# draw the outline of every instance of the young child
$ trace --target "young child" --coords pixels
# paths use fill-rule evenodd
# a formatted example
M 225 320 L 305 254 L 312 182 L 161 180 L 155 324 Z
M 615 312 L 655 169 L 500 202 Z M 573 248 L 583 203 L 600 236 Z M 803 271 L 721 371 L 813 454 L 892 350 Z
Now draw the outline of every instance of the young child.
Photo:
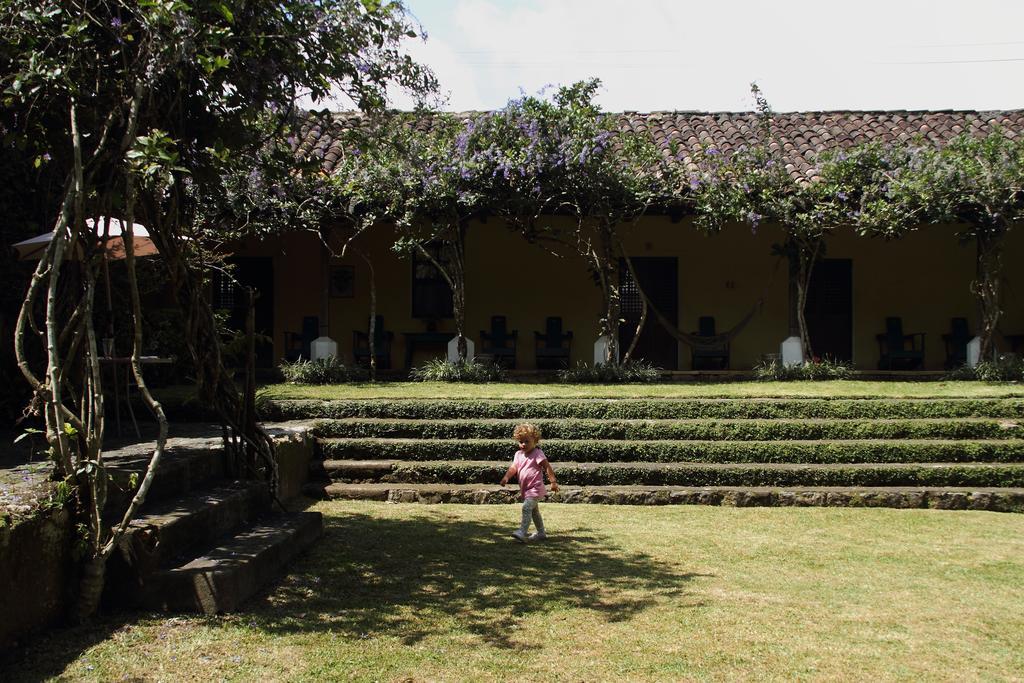
M 521 424 L 514 428 L 513 439 L 518 442 L 519 449 L 515 454 L 511 465 L 500 482 L 501 486 L 505 486 L 511 477 L 517 476 L 523 500 L 521 525 L 512 535 L 520 543 L 544 540 L 546 536 L 539 508 L 539 502 L 547 493 L 544 482 L 544 474 L 550 480 L 552 492 L 559 490 L 553 469 L 542 451 L 538 446 L 541 436 L 540 430 L 532 424 Z M 532 518 L 536 531 L 527 538 L 527 533 Z

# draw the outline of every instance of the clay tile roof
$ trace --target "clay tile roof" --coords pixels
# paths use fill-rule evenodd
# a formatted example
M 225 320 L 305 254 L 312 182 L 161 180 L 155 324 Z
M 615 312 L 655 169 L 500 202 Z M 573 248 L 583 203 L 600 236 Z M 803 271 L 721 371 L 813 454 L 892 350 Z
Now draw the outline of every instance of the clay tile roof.
M 919 137 L 939 146 L 964 131 L 982 137 L 998 126 L 1014 139 L 1024 133 L 1024 110 L 990 111 L 946 111 L 836 111 L 773 113 L 772 128 L 781 146 L 785 166 L 796 179 L 813 179 L 813 160 L 822 151 L 853 146 L 869 141 L 909 141 Z M 661 111 L 646 113 L 627 111 L 613 114 L 621 130 L 649 136 L 666 156 L 671 156 L 670 147 L 678 145 L 680 161 L 689 168 L 705 146 L 729 152 L 758 141 L 762 124 L 754 112 L 717 112 Z M 337 138 L 341 129 L 355 129 L 367 126 L 367 119 L 359 113 L 334 113 L 334 125 L 325 131 L 314 119 L 306 119 L 300 129 L 297 151 L 320 158 L 325 172 L 331 173 L 344 151 Z M 413 124 L 417 129 L 426 130 L 430 128 L 430 116 L 423 116 Z M 464 121 L 479 116 L 482 112 L 462 112 L 455 115 Z

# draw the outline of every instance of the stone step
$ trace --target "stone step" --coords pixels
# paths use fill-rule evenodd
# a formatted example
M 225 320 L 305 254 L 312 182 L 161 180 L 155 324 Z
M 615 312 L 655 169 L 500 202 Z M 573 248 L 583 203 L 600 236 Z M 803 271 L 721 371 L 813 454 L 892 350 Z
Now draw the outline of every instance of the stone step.
M 275 578 L 287 563 L 310 546 L 323 532 L 322 515 L 317 512 L 301 512 L 271 516 L 225 540 L 216 547 L 180 566 L 164 570 L 155 575 L 143 597 L 143 605 L 153 609 L 211 614 L 235 610 L 246 600 Z
M 251 523 L 268 512 L 271 498 L 266 483 L 239 481 L 212 488 L 174 500 L 146 505 L 144 513 L 132 521 L 117 550 L 108 565 L 107 580 L 111 601 L 132 605 L 144 591 L 154 572 L 168 567 L 181 558 L 191 556 L 239 528 Z
M 994 418 L 845 419 L 841 420 L 780 418 L 772 420 L 729 419 L 717 420 L 697 419 L 679 420 L 545 419 L 535 420 L 545 439 L 686 440 L 744 440 L 935 439 L 1019 439 L 1024 437 L 1024 419 Z M 510 439 L 517 420 L 486 418 L 482 419 L 420 420 L 377 418 L 347 418 L 317 421 L 314 434 L 321 437 L 366 438 L 474 439 Z
M 147 502 L 154 503 L 161 500 L 171 500 L 177 497 L 205 489 L 214 483 L 223 482 L 226 474 L 222 437 L 218 428 L 206 425 L 175 425 L 174 429 L 181 434 L 169 439 L 157 475 L 147 496 Z M 143 477 L 152 455 L 153 442 L 141 442 L 110 448 L 103 453 L 111 480 L 108 492 L 107 509 L 111 511 L 123 510 L 134 495 L 134 489 L 131 485 L 133 474 L 139 481 Z
M 551 462 L 560 483 L 582 486 L 636 485 L 729 486 L 969 486 L 1024 487 L 1024 463 L 866 463 L 844 464 L 747 463 L 695 463 L 691 462 L 649 463 Z M 331 479 L 354 482 L 437 484 L 487 484 L 499 481 L 508 468 L 508 461 L 331 461 L 323 462 L 324 471 Z
M 404 419 L 468 419 L 487 418 L 523 420 L 548 418 L 613 419 L 720 419 L 733 418 L 756 419 L 797 418 L 847 419 L 858 418 L 950 418 L 983 417 L 1019 419 L 1024 416 L 1024 398 L 979 399 L 975 398 L 909 399 L 883 399 L 865 397 L 840 399 L 820 398 L 712 398 L 690 399 L 664 398 L 627 399 L 540 399 L 518 400 L 486 399 L 360 399 L 334 400 L 306 399 L 277 399 L 264 402 L 263 407 L 267 420 L 368 417 Z
M 1004 512 L 1024 512 L 1024 488 L 962 487 L 757 487 L 609 486 L 579 487 L 566 486 L 556 493 L 550 493 L 545 501 L 552 503 L 575 503 L 641 505 L 697 504 L 739 506 L 809 506 L 965 509 Z M 419 484 L 338 484 L 308 486 L 309 494 L 332 499 L 373 500 L 407 503 L 507 504 L 518 501 L 518 488 L 478 485 Z
M 609 439 L 586 441 L 546 439 L 540 445 L 552 461 L 603 462 L 660 462 L 683 461 L 708 462 L 791 462 L 814 463 L 895 462 L 1024 462 L 1024 440 L 812 440 L 790 441 L 638 441 Z M 359 439 L 328 438 L 319 440 L 320 453 L 326 459 L 363 460 L 487 460 L 511 458 L 515 447 L 510 439 Z

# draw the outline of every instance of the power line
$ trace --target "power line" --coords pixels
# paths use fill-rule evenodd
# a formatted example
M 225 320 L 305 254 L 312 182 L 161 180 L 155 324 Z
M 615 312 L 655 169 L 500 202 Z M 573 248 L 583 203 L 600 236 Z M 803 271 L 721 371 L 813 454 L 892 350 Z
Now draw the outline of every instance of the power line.
M 1004 42 L 961 43 L 943 44 L 932 44 L 912 45 L 904 46 L 914 49 L 949 48 L 972 47 L 1006 46 L 1013 45 L 1024 45 L 1024 41 L 1006 41 Z M 889 46 L 892 47 L 902 47 L 900 46 Z
M 948 60 L 912 61 L 879 62 L 879 64 L 894 65 L 937 65 L 960 64 L 989 63 L 1014 62 L 1024 62 L 1024 57 L 1020 58 L 1004 58 L 982 59 Z

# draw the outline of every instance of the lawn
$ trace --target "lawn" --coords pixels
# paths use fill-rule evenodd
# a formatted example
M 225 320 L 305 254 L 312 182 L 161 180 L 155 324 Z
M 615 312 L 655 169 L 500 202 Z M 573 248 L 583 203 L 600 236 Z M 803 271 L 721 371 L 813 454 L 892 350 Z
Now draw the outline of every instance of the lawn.
M 268 385 L 261 390 L 261 396 L 272 399 L 435 398 L 498 398 L 507 400 L 553 398 L 786 398 L 985 398 L 1024 397 L 1024 385 L 1017 383 L 988 383 L 971 381 L 927 382 L 867 381 L 850 380 L 844 381 L 666 383 L 643 385 L 614 385 L 535 383 L 504 383 L 482 384 L 421 382 L 390 382 L 331 385 L 304 385 L 282 384 Z
M 102 680 L 490 680 L 853 679 L 1015 679 L 1024 668 L 1024 516 L 977 512 L 907 511 L 880 509 L 793 509 L 677 507 L 543 506 L 550 541 L 524 548 L 507 537 L 519 509 L 514 506 L 427 506 L 325 501 L 326 535 L 313 551 L 295 563 L 285 581 L 235 614 L 221 617 L 128 615 L 45 636 L 10 661 L 0 680 L 36 679 L 48 676 Z

